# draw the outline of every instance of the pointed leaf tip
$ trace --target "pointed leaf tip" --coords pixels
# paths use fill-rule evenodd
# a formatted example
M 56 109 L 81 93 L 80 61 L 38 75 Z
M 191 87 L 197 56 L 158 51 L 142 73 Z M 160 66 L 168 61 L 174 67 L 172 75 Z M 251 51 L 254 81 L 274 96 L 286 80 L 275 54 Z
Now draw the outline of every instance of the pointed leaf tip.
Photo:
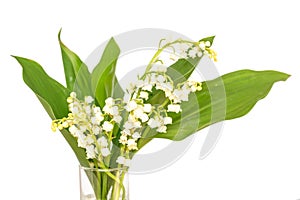
M 36 64 L 38 64 L 36 61 L 26 58 L 18 56 L 12 55 L 11 56 L 17 60 L 20 65 L 24 68 L 25 64 L 24 62 L 28 62 Z
M 211 47 L 214 41 L 215 35 L 211 36 L 204 38 L 198 41 L 200 42 L 204 42 L 209 41 L 210 42 L 210 46 L 208 47 Z
M 18 56 L 12 55 L 10 55 L 10 56 L 18 61 Z
M 17 61 L 19 57 L 20 59 L 21 57 L 13 55 L 9 55 L 12 57 L 16 59 Z
M 61 35 L 62 29 L 61 27 L 58 33 L 58 39 L 60 43 L 62 43 L 61 39 Z
M 59 35 L 60 36 L 62 29 L 61 27 L 59 30 L 58 36 Z

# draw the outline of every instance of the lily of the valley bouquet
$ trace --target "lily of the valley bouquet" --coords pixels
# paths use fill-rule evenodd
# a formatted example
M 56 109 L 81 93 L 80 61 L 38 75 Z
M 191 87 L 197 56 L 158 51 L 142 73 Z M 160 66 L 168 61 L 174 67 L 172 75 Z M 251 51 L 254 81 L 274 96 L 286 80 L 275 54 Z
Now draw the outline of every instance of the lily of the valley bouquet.
M 120 50 L 117 44 L 113 38 L 109 40 L 99 62 L 91 72 L 76 54 L 63 44 L 59 36 L 59 42 L 61 49 L 66 81 L 66 87 L 49 77 L 40 65 L 34 61 L 25 58 L 14 56 L 23 68 L 23 77 L 25 82 L 33 91 L 53 121 L 51 126 L 53 131 L 59 130 L 74 151 L 93 191 L 90 195 L 81 194 L 81 199 L 113 200 L 128 199 L 127 187 L 125 187 L 124 179 L 132 158 L 140 149 L 154 138 L 164 138 L 177 141 L 181 140 L 214 123 L 243 116 L 250 111 L 257 101 L 265 97 L 275 82 L 285 80 L 290 76 L 284 73 L 273 71 L 259 71 L 243 70 L 230 73 L 213 80 L 200 81 L 190 78 L 196 67 L 203 57 L 209 57 L 216 62 L 216 53 L 211 47 L 213 43 L 214 37 L 209 37 L 196 41 L 192 41 L 180 39 L 169 41 L 161 40 L 156 53 L 145 68 L 144 73 L 139 75 L 135 81 L 124 87 L 120 85 L 115 74 L 116 66 Z M 164 65 L 165 61 L 160 55 L 166 50 L 171 50 L 173 63 L 169 66 Z M 219 90 L 223 91 L 225 95 L 215 98 Z

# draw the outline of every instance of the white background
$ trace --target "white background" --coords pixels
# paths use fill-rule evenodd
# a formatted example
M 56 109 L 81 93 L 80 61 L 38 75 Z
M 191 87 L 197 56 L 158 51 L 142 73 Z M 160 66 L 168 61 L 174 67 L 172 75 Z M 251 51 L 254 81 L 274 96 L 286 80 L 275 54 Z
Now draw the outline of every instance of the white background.
M 293 75 L 288 81 L 277 83 L 266 99 L 260 101 L 248 115 L 242 118 L 226 122 L 220 141 L 212 153 L 205 160 L 198 160 L 200 149 L 205 137 L 205 132 L 200 132 L 190 150 L 176 163 L 167 169 L 151 174 L 131 177 L 130 182 L 131 200 L 171 199 L 175 200 L 190 199 L 217 200 L 221 199 L 242 200 L 295 200 L 300 198 L 300 173 L 299 92 L 300 81 L 299 58 L 300 32 L 298 28 L 300 15 L 297 1 L 175 1 L 141 1 L 137 0 L 127 1 L 78 1 L 74 0 L 57 2 L 52 1 L 12 0 L 0 2 L 0 77 L 1 85 L 0 178 L 0 199 L 13 200 L 22 199 L 41 200 L 64 200 L 79 199 L 79 194 L 77 160 L 61 135 L 50 131 L 50 119 L 33 94 L 23 82 L 21 68 L 15 60 L 8 55 L 13 54 L 37 60 L 51 76 L 63 83 L 63 70 L 57 38 L 58 30 L 63 27 L 62 38 L 67 45 L 85 59 L 93 49 L 113 35 L 139 28 L 163 28 L 177 31 L 196 40 L 209 35 L 216 35 L 214 48 L 219 54 L 217 66 L 221 74 L 244 68 L 260 70 L 271 69 L 282 71 Z

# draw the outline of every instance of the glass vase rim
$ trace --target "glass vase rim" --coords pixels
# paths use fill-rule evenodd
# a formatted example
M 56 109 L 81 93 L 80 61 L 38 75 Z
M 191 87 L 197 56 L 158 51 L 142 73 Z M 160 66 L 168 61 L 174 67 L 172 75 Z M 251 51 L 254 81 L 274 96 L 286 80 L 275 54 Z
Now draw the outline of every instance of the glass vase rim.
M 99 168 L 86 167 L 79 165 L 79 168 L 83 170 L 97 171 L 101 172 L 105 172 L 110 171 L 108 172 L 117 171 L 127 171 L 126 167 L 112 168 L 105 169 Z

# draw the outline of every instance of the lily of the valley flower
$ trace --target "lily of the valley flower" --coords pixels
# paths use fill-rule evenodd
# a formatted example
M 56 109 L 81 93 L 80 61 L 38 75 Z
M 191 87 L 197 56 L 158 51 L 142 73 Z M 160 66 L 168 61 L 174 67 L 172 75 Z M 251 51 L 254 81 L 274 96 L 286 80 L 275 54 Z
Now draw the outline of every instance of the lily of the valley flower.
M 113 124 L 107 121 L 106 120 L 103 124 L 103 130 L 105 130 L 107 132 L 111 132 L 112 131 L 114 126 L 113 125 Z
M 127 159 L 123 156 L 119 156 L 116 161 L 118 163 L 128 167 L 130 166 L 130 159 Z
M 167 112 L 173 112 L 177 113 L 181 112 L 181 109 L 180 105 L 176 104 L 171 104 L 167 106 L 169 107 L 168 108 Z

